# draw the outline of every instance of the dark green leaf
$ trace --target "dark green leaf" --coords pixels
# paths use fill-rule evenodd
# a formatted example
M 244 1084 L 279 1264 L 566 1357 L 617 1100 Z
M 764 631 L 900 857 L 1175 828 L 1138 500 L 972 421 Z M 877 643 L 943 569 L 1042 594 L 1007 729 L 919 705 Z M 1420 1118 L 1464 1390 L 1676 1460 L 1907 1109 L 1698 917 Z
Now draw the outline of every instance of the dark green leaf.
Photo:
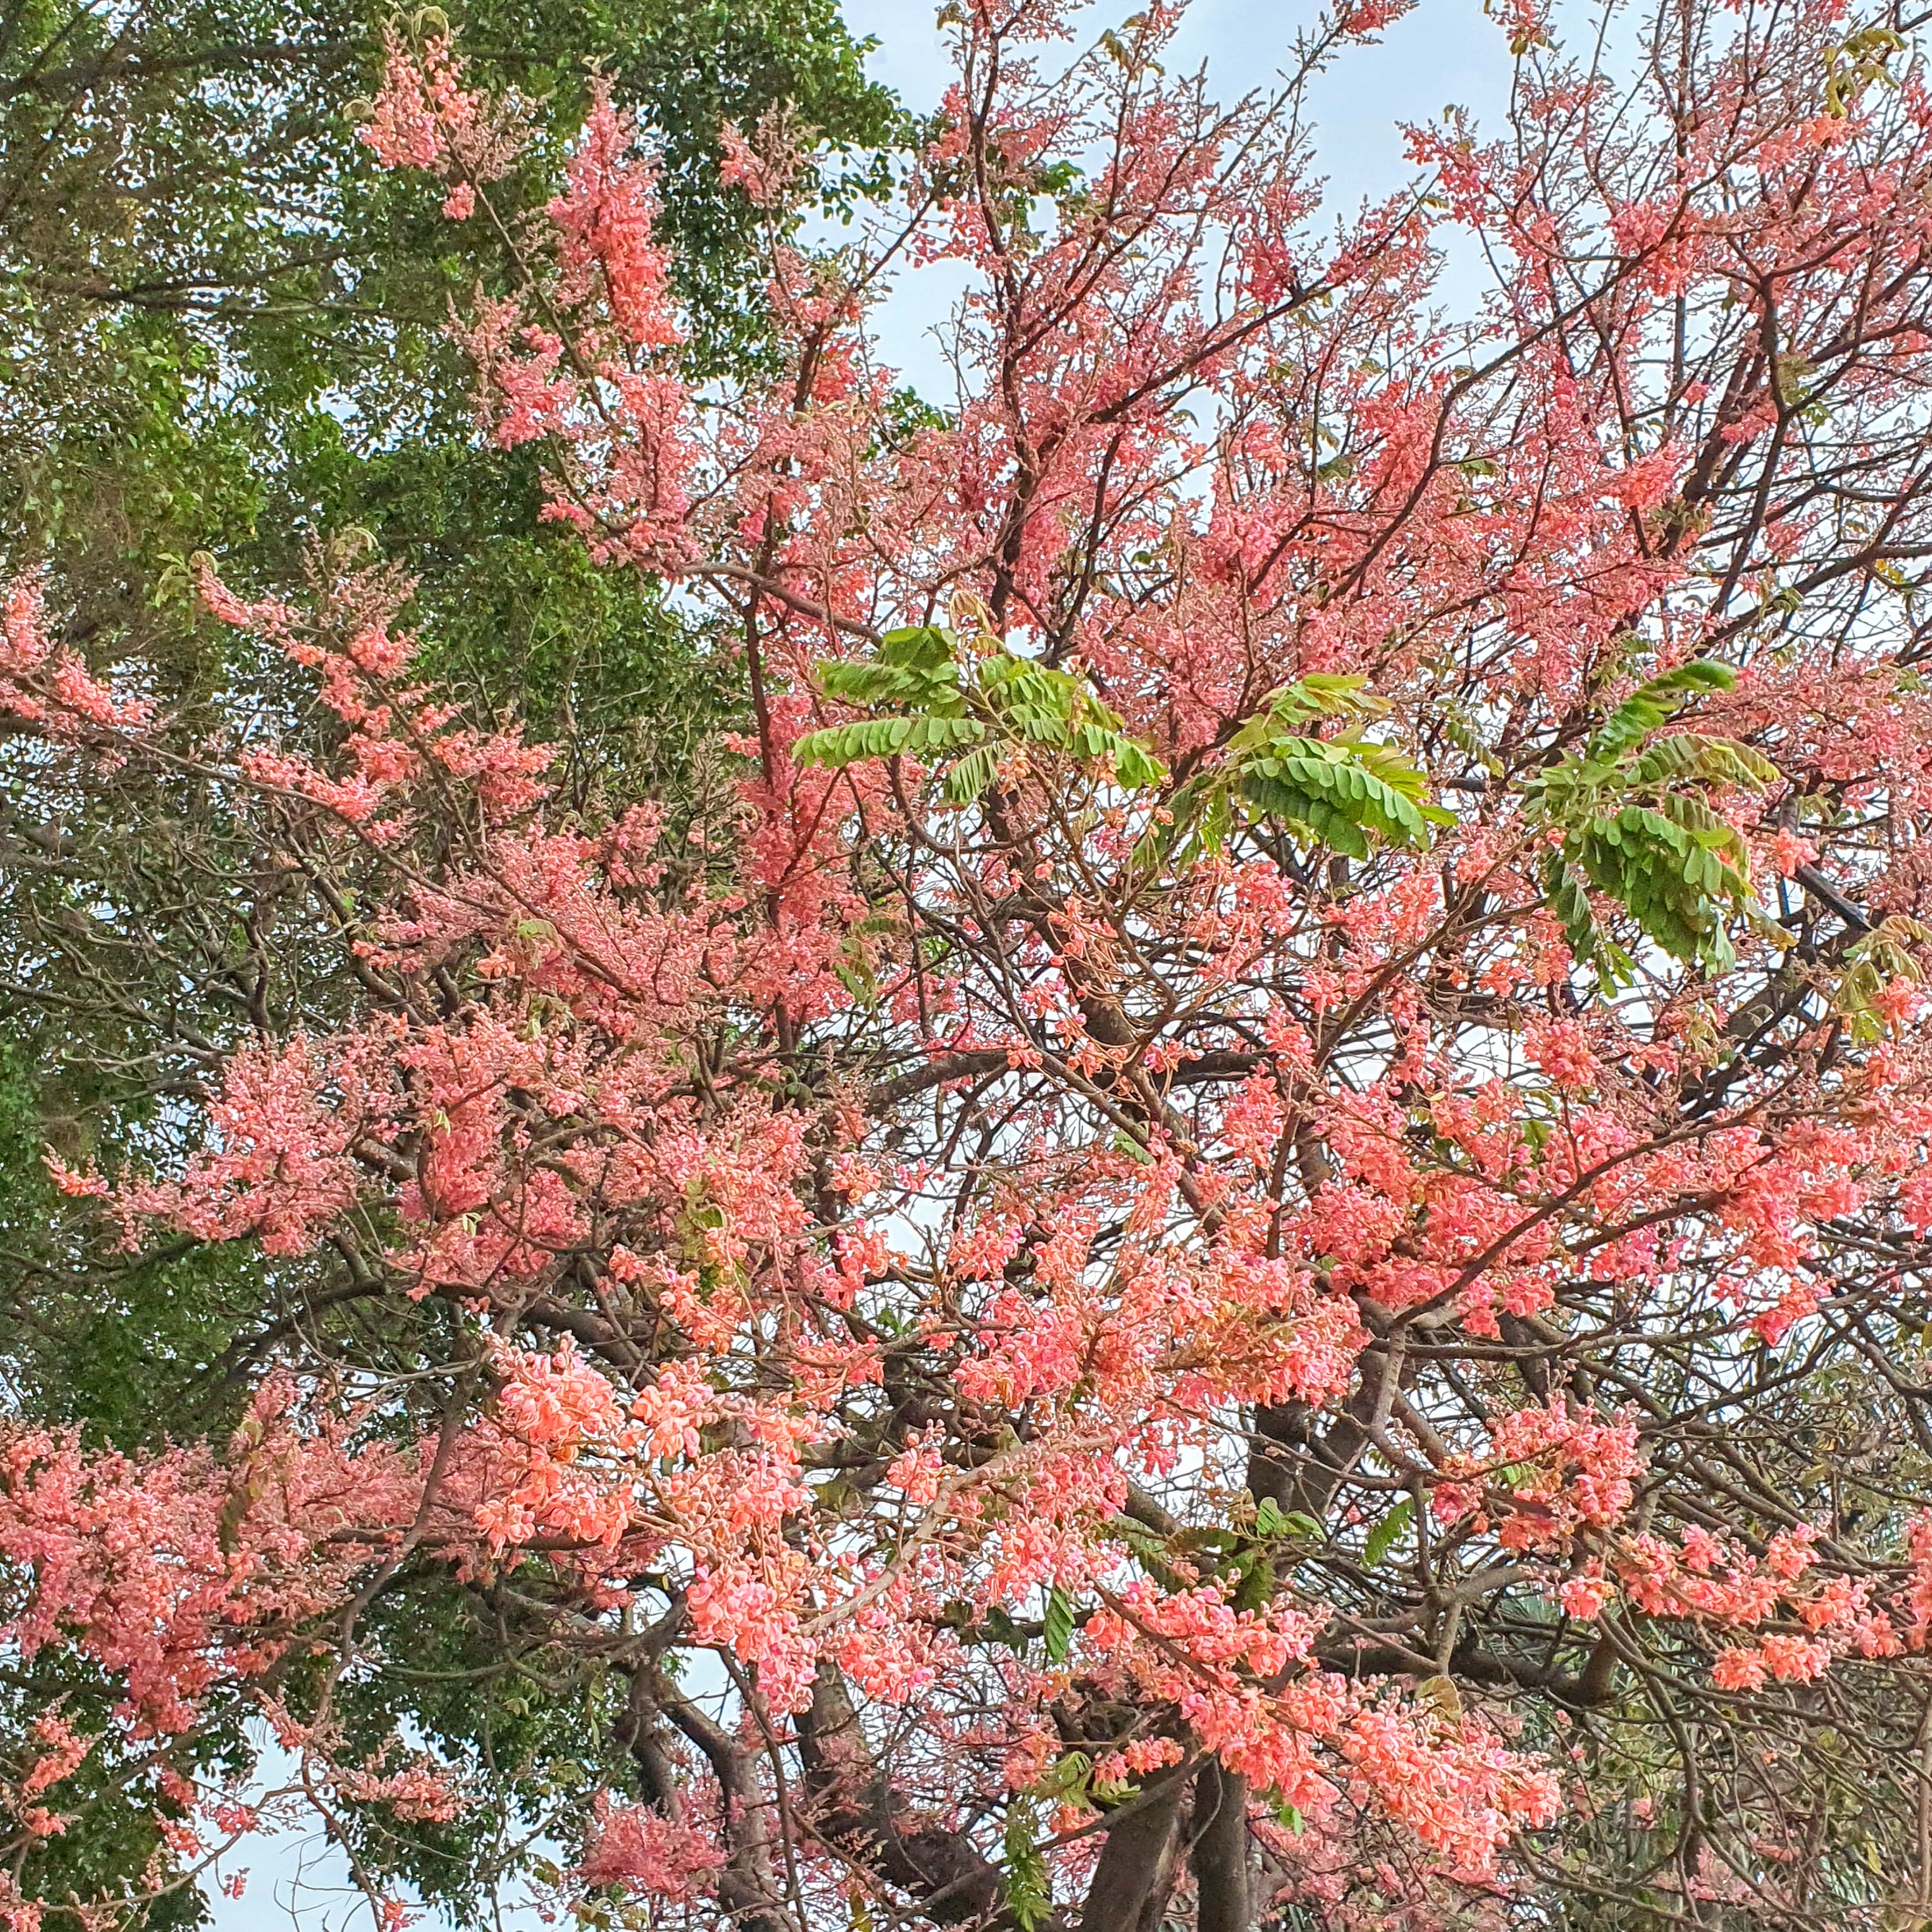
M 1075 1627 L 1074 1609 L 1071 1599 L 1063 1587 L 1055 1583 L 1048 1592 L 1044 1618 L 1044 1645 L 1048 1660 L 1056 1664 L 1064 1661 L 1070 1648 Z

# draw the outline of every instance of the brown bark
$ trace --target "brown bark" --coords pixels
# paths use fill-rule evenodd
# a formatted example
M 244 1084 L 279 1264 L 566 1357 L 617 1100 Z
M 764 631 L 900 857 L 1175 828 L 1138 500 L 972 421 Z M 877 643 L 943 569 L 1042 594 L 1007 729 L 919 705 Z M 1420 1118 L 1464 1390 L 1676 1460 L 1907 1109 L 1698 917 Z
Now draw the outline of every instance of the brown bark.
M 1247 1782 L 1210 1756 L 1197 1774 L 1195 1786 L 1192 1862 L 1198 1900 L 1198 1932 L 1247 1932 L 1252 1920 L 1251 1892 L 1248 1868 Z

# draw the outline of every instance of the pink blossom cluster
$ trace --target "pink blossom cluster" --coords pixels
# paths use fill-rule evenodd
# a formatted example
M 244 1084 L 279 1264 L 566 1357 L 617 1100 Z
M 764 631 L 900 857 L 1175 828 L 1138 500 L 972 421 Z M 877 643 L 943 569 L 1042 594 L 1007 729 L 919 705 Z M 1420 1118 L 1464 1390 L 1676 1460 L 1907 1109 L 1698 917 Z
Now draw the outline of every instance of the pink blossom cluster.
M 19 577 L 8 586 L 0 609 L 0 711 L 44 730 L 50 736 L 67 740 L 136 730 L 148 723 L 154 713 L 149 700 L 118 690 L 97 679 L 75 652 L 57 646 L 47 635 L 43 587 L 38 577 Z

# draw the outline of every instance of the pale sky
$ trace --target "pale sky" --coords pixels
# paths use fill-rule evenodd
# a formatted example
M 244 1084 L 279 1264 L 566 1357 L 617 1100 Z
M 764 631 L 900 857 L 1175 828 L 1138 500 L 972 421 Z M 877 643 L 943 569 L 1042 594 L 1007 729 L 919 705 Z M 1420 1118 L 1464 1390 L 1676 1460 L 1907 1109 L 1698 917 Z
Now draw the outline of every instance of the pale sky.
M 1422 0 L 1416 11 L 1386 32 L 1380 44 L 1354 49 L 1320 83 L 1315 98 L 1322 168 L 1329 181 L 1331 208 L 1390 194 L 1408 178 L 1399 125 L 1435 118 L 1450 104 L 1468 109 L 1485 127 L 1499 127 L 1507 103 L 1510 64 L 1502 32 L 1483 16 L 1478 0 Z M 293 1924 L 304 1932 L 344 1932 L 370 1919 L 338 1859 L 320 1840 L 292 1835 L 252 1845 L 244 1860 L 250 1876 L 242 1900 L 214 1900 L 216 1932 L 272 1932 Z M 1192 68 L 1204 60 L 1220 98 L 1229 100 L 1274 80 L 1294 28 L 1313 17 L 1313 0 L 1194 0 L 1169 66 Z M 844 15 L 855 34 L 878 40 L 868 70 L 916 110 L 934 105 L 949 74 L 929 0 L 844 0 Z M 880 320 L 885 356 L 929 395 L 950 394 L 928 332 L 946 314 L 959 286 L 951 266 L 941 264 L 906 277 Z M 1134 10 L 1132 0 L 1094 8 L 1085 38 Z M 506 1915 L 502 1932 L 538 1932 L 535 1914 Z

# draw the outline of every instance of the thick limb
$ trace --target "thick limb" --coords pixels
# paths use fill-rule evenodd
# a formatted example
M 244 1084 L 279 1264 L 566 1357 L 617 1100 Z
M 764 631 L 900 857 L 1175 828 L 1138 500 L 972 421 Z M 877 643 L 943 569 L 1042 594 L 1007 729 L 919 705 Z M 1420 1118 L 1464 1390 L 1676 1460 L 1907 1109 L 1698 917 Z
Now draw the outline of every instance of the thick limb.
M 1209 1756 L 1196 1775 L 1192 1864 L 1197 1892 L 1198 1932 L 1249 1932 L 1252 1912 L 1247 1826 L 1248 1786 L 1246 1779 L 1226 1770 L 1216 1758 Z

